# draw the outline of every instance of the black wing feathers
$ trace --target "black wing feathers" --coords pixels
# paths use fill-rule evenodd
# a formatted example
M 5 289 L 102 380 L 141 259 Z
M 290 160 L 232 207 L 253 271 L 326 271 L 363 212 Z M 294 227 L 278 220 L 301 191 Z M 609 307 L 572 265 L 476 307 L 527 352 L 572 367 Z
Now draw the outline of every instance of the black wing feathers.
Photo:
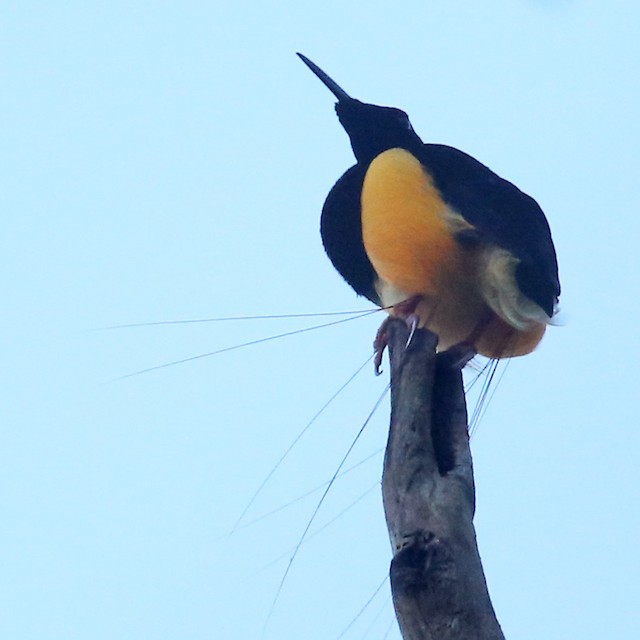
M 495 244 L 508 250 L 521 260 L 516 269 L 516 280 L 521 291 L 551 316 L 560 293 L 557 261 L 549 227 L 543 212 L 534 199 L 524 193 L 511 183 L 501 178 L 487 167 L 467 154 L 449 146 L 426 143 L 422 148 L 419 159 L 433 177 L 435 184 L 445 201 L 475 227 L 482 241 Z
M 331 190 L 324 204 L 321 219 L 321 234 L 325 251 L 336 269 L 359 296 L 364 296 L 377 305 L 381 304 L 374 287 L 376 275 L 372 265 L 365 251 L 362 236 L 361 213 L 361 195 L 364 178 L 368 165 L 357 164 L 346 171 Z

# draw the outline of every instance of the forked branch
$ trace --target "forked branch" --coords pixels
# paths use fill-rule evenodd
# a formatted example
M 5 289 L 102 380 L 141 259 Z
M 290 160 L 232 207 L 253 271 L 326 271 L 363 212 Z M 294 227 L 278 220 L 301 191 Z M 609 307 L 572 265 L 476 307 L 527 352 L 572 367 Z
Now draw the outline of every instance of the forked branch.
M 435 353 L 436 337 L 426 330 L 417 330 L 409 347 L 405 349 L 408 333 L 404 322 L 389 323 L 388 331 L 391 366 L 391 424 L 385 457 L 383 479 L 383 498 L 387 523 L 394 552 L 390 573 L 394 605 L 404 640 L 505 640 L 491 604 L 477 547 L 474 525 L 475 493 L 461 370 L 455 352 Z

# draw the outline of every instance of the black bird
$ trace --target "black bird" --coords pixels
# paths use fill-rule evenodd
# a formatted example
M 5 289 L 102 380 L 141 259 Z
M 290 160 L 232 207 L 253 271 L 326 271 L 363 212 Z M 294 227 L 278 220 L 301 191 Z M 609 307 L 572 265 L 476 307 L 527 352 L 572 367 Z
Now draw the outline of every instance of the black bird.
M 556 255 L 547 220 L 535 200 L 467 154 L 449 146 L 424 143 L 414 130 L 405 111 L 366 103 L 353 98 L 307 57 L 297 54 L 337 98 L 336 113 L 350 140 L 357 163 L 346 171 L 331 190 L 322 209 L 321 232 L 324 248 L 336 269 L 357 293 L 390 312 L 438 334 L 440 351 L 459 344 L 493 359 L 528 354 L 538 345 L 557 306 L 560 288 Z

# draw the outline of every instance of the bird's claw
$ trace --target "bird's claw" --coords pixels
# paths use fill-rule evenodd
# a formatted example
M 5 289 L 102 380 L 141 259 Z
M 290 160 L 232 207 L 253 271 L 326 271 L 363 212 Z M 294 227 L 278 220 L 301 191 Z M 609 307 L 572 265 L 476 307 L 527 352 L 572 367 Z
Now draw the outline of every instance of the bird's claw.
M 377 332 L 374 342 L 374 368 L 376 377 L 382 374 L 381 366 L 384 352 L 388 345 L 387 327 L 392 318 L 387 317 L 382 323 Z M 410 331 L 405 347 L 405 349 L 409 347 L 419 325 L 419 318 L 417 314 L 412 313 L 404 319 Z
M 390 318 L 386 318 L 379 327 L 374 342 L 374 367 L 375 375 L 377 376 L 381 375 L 382 371 L 381 366 L 384 353 L 385 350 L 388 345 L 388 341 L 387 328 Z
M 406 317 L 405 321 L 410 331 L 405 347 L 408 348 L 411 343 L 417 329 L 419 325 L 419 317 L 416 313 L 412 313 Z

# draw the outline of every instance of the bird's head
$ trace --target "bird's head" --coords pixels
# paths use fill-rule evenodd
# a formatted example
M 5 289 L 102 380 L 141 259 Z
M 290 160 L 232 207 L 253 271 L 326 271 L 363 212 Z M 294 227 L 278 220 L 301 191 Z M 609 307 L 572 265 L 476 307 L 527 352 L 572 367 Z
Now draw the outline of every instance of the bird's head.
M 398 147 L 411 150 L 417 146 L 422 146 L 422 141 L 413 129 L 407 114 L 400 109 L 375 105 L 362 102 L 349 96 L 342 88 L 314 63 L 299 52 L 298 55 L 303 61 L 336 97 L 338 101 L 335 107 L 339 120 L 349 136 L 354 154 L 359 163 L 369 162 L 383 151 Z

